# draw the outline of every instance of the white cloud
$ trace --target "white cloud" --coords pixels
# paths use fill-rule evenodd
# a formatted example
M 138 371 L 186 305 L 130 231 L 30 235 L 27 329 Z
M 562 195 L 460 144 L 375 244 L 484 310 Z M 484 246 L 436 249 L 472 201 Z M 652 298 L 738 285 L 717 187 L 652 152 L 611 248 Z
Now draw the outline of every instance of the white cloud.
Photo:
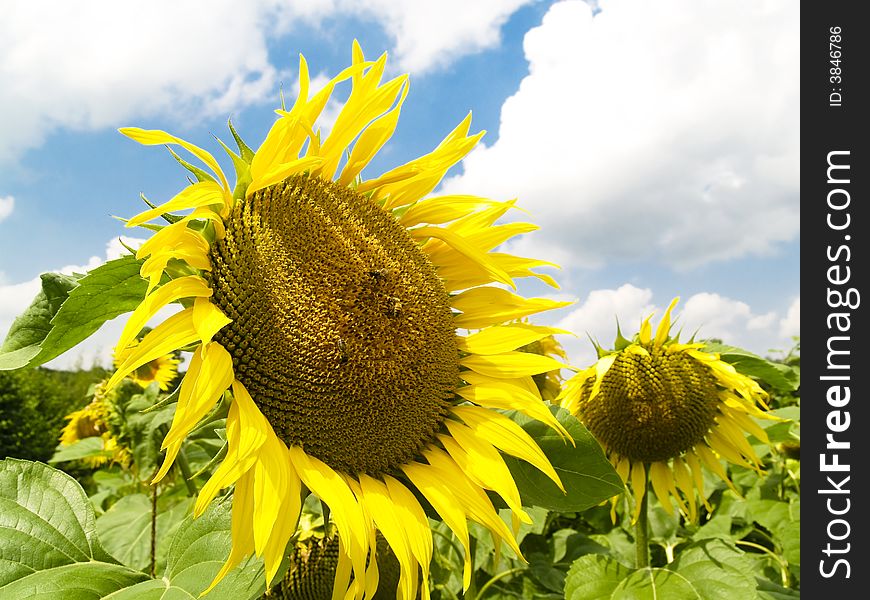
M 497 142 L 478 149 L 464 161 L 464 173 L 444 182 L 444 193 L 469 190 L 500 198 L 520 197 L 522 204 L 531 209 L 550 242 L 573 254 L 572 265 L 597 265 L 616 260 L 654 260 L 681 268 L 753 254 L 768 254 L 781 242 L 794 239 L 799 232 L 799 10 L 783 0 L 722 2 L 714 0 L 601 0 L 601 12 L 593 17 L 587 3 L 571 0 L 552 5 L 540 26 L 529 31 L 523 41 L 530 72 L 514 95 L 503 104 Z
M 779 321 L 780 333 L 781 336 L 785 337 L 800 336 L 800 297 L 796 297 L 792 302 L 785 317 Z
M 720 338 L 726 344 L 738 346 L 764 356 L 768 355 L 770 350 L 786 350 L 791 346 L 790 333 L 782 324 L 793 320 L 799 312 L 799 299 L 792 304 L 784 318 L 775 311 L 756 313 L 746 302 L 704 292 L 681 299 L 673 314 L 672 334 L 679 332 L 683 341 L 697 334 L 697 339 Z M 566 336 L 560 338 L 574 366 L 585 367 L 597 360 L 594 349 L 586 334 L 606 348 L 611 348 L 617 332 L 616 327 L 617 318 L 624 336 L 630 338 L 638 331 L 641 320 L 654 313 L 652 324 L 656 327 L 669 302 L 669 298 L 660 303 L 653 303 L 653 291 L 648 288 L 638 288 L 628 283 L 616 289 L 593 290 L 580 305 L 558 322 L 557 326 L 577 333 L 577 339 Z
M 0 19 L 0 163 L 11 160 L 27 149 L 38 147 L 49 134 L 59 128 L 86 130 L 123 126 L 147 116 L 168 115 L 181 121 L 212 114 L 224 115 L 277 95 L 279 78 L 295 79 L 295 58 L 274 67 L 270 62 L 268 46 L 278 35 L 291 35 L 299 28 L 323 27 L 326 40 L 328 20 L 355 16 L 365 23 L 378 22 L 395 42 L 396 66 L 421 71 L 446 64 L 459 56 L 498 44 L 500 27 L 519 6 L 531 0 L 488 0 L 471 3 L 460 0 L 424 4 L 413 0 L 255 0 L 241 4 L 233 0 L 214 0 L 207 3 L 160 0 L 144 3 L 117 2 L 112 0 L 57 2 L 34 0 L 17 3 Z M 350 56 L 350 40 L 334 40 L 345 45 Z
M 432 68 L 445 66 L 460 56 L 495 46 L 500 42 L 500 28 L 516 10 L 531 0 L 442 0 L 438 2 L 421 2 L 417 0 L 358 0 L 341 4 L 343 8 L 357 11 L 381 22 L 395 41 L 395 50 L 400 68 L 420 73 Z
M 111 362 L 112 349 L 119 336 L 127 317 L 122 316 L 105 324 L 99 331 L 76 347 L 64 354 L 49 362 L 46 366 L 53 368 L 73 368 L 79 366 L 86 368 L 94 364 L 108 366 Z M 40 277 L 28 281 L 12 284 L 0 284 L 0 345 L 5 337 L 14 319 L 28 307 L 41 288 Z M 119 239 L 115 238 L 106 243 L 105 259 L 92 255 L 84 265 L 68 265 L 54 270 L 65 274 L 83 273 L 92 269 L 127 252 L 121 244 Z M 143 243 L 143 239 L 125 236 L 121 238 L 125 244 L 134 248 Z
M 577 337 L 564 336 L 560 338 L 574 365 L 583 368 L 596 360 L 594 348 L 589 338 L 606 348 L 611 348 L 617 332 L 616 326 L 617 320 L 624 335 L 629 336 L 638 329 L 642 317 L 656 309 L 651 302 L 653 295 L 652 290 L 645 288 L 639 288 L 629 284 L 625 284 L 617 289 L 603 289 L 591 291 L 580 305 L 558 322 L 557 327 L 563 328 L 575 333 Z
M 10 196 L 6 196 L 4 197 L 0 197 L 0 223 L 9 216 L 10 216 L 14 209 L 14 197 Z

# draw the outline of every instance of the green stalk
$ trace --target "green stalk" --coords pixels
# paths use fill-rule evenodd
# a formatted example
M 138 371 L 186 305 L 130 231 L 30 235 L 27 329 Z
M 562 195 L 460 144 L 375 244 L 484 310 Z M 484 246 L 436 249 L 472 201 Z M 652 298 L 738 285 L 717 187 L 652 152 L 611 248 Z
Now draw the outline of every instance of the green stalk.
M 190 496 L 193 497 L 197 495 L 197 489 L 193 479 L 193 475 L 188 462 L 183 448 L 180 449 L 176 458 L 176 463 L 179 467 L 184 481 Z
M 635 527 L 636 555 L 636 565 L 638 569 L 649 567 L 649 544 L 648 531 L 649 527 L 648 518 L 648 500 L 650 491 L 648 489 L 648 466 L 647 464 L 644 486 L 644 493 Z

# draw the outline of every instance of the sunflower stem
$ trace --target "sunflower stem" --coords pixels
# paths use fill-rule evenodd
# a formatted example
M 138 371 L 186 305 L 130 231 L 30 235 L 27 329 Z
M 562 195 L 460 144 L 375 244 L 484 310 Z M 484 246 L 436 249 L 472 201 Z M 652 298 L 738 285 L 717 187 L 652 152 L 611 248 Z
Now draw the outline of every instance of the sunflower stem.
M 183 448 L 179 450 L 176 460 L 182 475 L 182 477 L 188 490 L 190 496 L 192 497 L 196 496 L 198 491 L 195 482 L 194 482 L 192 473 Z
M 153 485 L 151 488 L 151 523 L 150 556 L 150 576 L 155 579 L 156 573 L 156 560 L 157 506 L 157 486 Z
M 635 526 L 636 560 L 638 569 L 649 567 L 648 508 L 648 500 L 650 492 L 648 489 L 648 467 L 646 470 L 647 474 L 644 484 L 644 492 L 637 520 Z
M 500 580 L 506 577 L 525 571 L 528 567 L 523 566 L 504 571 L 490 578 L 480 589 L 475 597 L 476 600 L 482 599 L 485 591 L 490 587 Z

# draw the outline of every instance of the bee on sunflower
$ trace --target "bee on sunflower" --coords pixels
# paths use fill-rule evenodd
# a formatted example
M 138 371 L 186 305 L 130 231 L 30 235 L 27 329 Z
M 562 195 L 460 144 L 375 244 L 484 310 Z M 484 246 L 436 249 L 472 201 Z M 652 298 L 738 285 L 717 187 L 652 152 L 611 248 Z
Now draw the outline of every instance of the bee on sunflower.
M 513 294 L 514 278 L 533 276 L 555 285 L 551 276 L 534 270 L 552 263 L 492 251 L 511 237 L 537 229 L 530 223 L 495 224 L 515 203 L 467 195 L 429 196 L 447 172 L 475 146 L 483 133 L 469 135 L 470 114 L 432 152 L 367 180 L 360 174 L 394 133 L 409 86 L 406 74 L 382 83 L 387 55 L 369 62 L 354 42 L 351 65 L 312 95 L 306 59 L 300 58 L 299 95 L 290 109 L 283 107 L 259 149 L 253 152 L 230 125 L 239 152 L 223 145 L 236 167 L 236 182 L 232 187 L 212 154 L 163 131 L 126 128 L 120 132 L 142 144 L 178 145 L 203 162 L 204 170 L 176 156 L 198 179 L 175 197 L 128 220 L 127 226 L 145 226 L 156 232 L 136 252 L 150 287 L 128 321 L 116 347 L 125 357 L 107 388 L 157 357 L 185 347 L 194 352 L 179 388 L 177 410 L 163 446 L 167 454 L 155 482 L 167 474 L 188 434 L 229 388 L 233 392 L 227 420 L 228 453 L 199 494 L 194 513 L 200 515 L 222 489 L 233 487 L 232 551 L 212 587 L 247 555 L 264 557 L 267 585 L 272 583 L 297 524 L 302 500 L 310 491 L 329 506 L 338 545 L 333 597 L 372 597 L 378 588 L 377 553 L 381 535 L 397 557 L 400 575 L 395 593 L 400 598 L 429 597 L 428 576 L 433 538 L 416 490 L 452 530 L 465 549 L 464 586 L 471 584 L 471 558 L 468 519 L 481 524 L 521 556 L 513 533 L 485 493 L 492 490 L 511 508 L 514 527 L 530 520 L 502 453 L 518 457 L 537 467 L 561 487 L 560 479 L 542 451 L 526 432 L 498 410 L 516 410 L 550 425 L 568 441 L 569 435 L 549 411 L 532 377 L 563 368 L 561 360 L 520 349 L 560 331 L 516 321 L 569 303 Z M 316 123 L 336 86 L 350 80 L 350 93 L 325 140 Z M 138 332 L 162 307 L 176 301 L 184 307 L 130 347 Z M 169 225 L 148 224 L 164 214 Z

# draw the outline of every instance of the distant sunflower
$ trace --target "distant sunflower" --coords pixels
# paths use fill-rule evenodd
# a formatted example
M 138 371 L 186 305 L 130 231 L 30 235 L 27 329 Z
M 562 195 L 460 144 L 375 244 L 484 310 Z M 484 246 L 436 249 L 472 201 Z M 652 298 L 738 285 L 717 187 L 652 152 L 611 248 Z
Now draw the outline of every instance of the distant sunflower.
M 166 474 L 188 434 L 229 387 L 234 393 L 227 420 L 228 454 L 199 495 L 194 513 L 201 514 L 219 491 L 234 484 L 231 554 L 212 585 L 252 552 L 265 558 L 267 585 L 274 578 L 300 512 L 301 490 L 310 490 L 329 506 L 340 544 L 334 595 L 371 596 L 379 581 L 372 560 L 379 530 L 399 559 L 398 598 L 414 598 L 422 570 L 421 594 L 427 598 L 432 539 L 427 518 L 411 487 L 429 502 L 465 547 L 464 585 L 470 585 L 471 559 L 467 518 L 480 523 L 520 554 L 515 538 L 484 492 L 494 490 L 513 511 L 515 525 L 530 521 L 500 451 L 527 460 L 561 485 L 545 455 L 525 431 L 495 409 L 517 409 L 567 435 L 543 402 L 531 376 L 563 367 L 556 359 L 516 350 L 556 331 L 513 321 L 566 304 L 542 298 L 526 299 L 492 283 L 513 287 L 515 277 L 534 276 L 555 285 L 551 277 L 531 270 L 551 263 L 490 251 L 513 236 L 537 229 L 529 223 L 493 224 L 515 204 L 462 194 L 426 198 L 451 167 L 473 148 L 483 133 L 469 136 L 470 115 L 430 153 L 368 180 L 359 175 L 393 133 L 409 86 L 406 74 L 381 84 L 387 56 L 368 62 L 355 42 L 352 64 L 310 97 L 307 63 L 300 58 L 299 95 L 290 110 L 284 109 L 256 153 L 230 128 L 240 152 L 229 151 L 238 178 L 233 189 L 210 153 L 162 131 L 127 128 L 120 132 L 143 144 L 177 144 L 204 162 L 210 174 L 178 158 L 199 179 L 166 203 L 130 219 L 128 226 L 141 225 L 165 213 L 193 209 L 187 217 L 173 217 L 137 250 L 149 290 L 123 331 L 117 347 L 125 350 L 145 323 L 163 306 L 179 300 L 185 308 L 148 333 L 119 367 L 109 386 L 159 356 L 190 345 L 195 350 L 182 382 L 174 420 L 163 445 L 167 454 L 155 482 Z M 351 92 L 324 140 L 316 123 L 337 83 L 351 79 Z
M 753 379 L 739 373 L 715 353 L 703 352 L 703 343 L 682 343 L 670 336 L 671 314 L 679 299 L 671 302 L 653 338 L 649 316 L 632 342 L 618 335 L 615 351 L 599 350 L 599 359 L 595 365 L 579 373 L 565 383 L 560 399 L 562 406 L 577 416 L 602 445 L 622 480 L 630 485 L 636 502 L 635 521 L 649 480 L 663 508 L 673 514 L 672 497 L 681 511 L 694 521 L 697 516 L 696 491 L 706 507 L 710 509 L 703 491 L 702 464 L 734 488 L 719 460 L 758 470 L 761 462 L 746 438 L 746 432 L 767 443 L 768 439 L 764 431 L 751 417 L 770 418 L 763 410 L 767 395 Z
M 105 389 L 105 380 L 95 386 L 93 400 L 86 406 L 65 416 L 68 421 L 61 432 L 60 445 L 66 446 L 87 438 L 98 437 L 102 440 L 103 454 L 82 458 L 83 462 L 92 468 L 96 468 L 112 462 L 124 466 L 128 466 L 132 458 L 130 451 L 119 442 L 111 424 L 114 407 L 111 396 Z
M 130 372 L 127 377 L 141 387 L 145 388 L 153 382 L 157 382 L 161 391 L 167 391 L 170 385 L 176 378 L 180 361 L 172 352 L 156 358 Z M 138 344 L 138 340 L 132 340 L 128 346 L 117 350 L 114 357 L 114 365 L 117 369 L 130 355 Z
M 560 394 L 563 381 L 560 368 L 555 370 L 534 375 L 533 379 L 543 399 L 549 401 L 555 401 Z M 568 356 L 560 342 L 556 339 L 554 335 L 550 335 L 522 347 L 519 350 L 560 359 L 567 362 Z

